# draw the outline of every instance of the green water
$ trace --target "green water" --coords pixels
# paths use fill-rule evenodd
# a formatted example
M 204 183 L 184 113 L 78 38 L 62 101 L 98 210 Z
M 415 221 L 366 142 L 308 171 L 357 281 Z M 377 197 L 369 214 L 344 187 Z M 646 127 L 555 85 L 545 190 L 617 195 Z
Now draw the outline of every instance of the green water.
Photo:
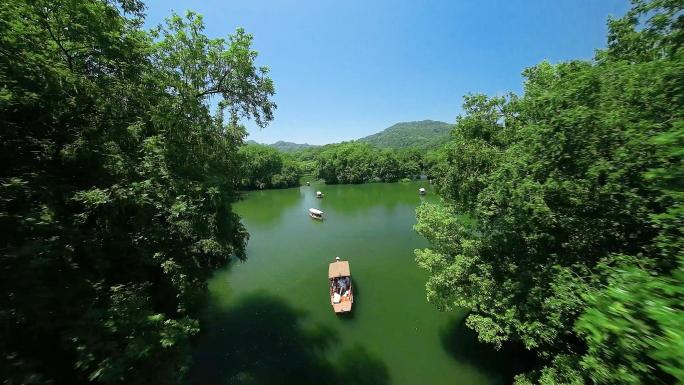
M 217 274 L 210 282 L 210 299 L 189 376 L 191 384 L 450 384 L 495 384 L 509 382 L 514 363 L 510 353 L 498 352 L 476 342 L 476 337 L 463 324 L 464 313 L 441 313 L 425 300 L 426 273 L 418 268 L 414 261 L 413 250 L 427 246 L 427 242 L 414 232 L 415 208 L 422 200 L 437 201 L 427 182 L 327 186 L 314 184 L 293 189 L 251 192 L 235 208 L 250 234 L 247 262 L 234 264 Z M 340 317 L 333 313 L 328 297 L 327 266 L 337 256 L 349 260 L 355 289 L 355 301 L 352 315 Z M 325 211 L 325 221 L 315 221 L 307 215 L 311 206 Z M 429 190 L 426 196 L 418 196 L 419 186 Z M 326 193 L 323 199 L 314 198 L 318 189 Z

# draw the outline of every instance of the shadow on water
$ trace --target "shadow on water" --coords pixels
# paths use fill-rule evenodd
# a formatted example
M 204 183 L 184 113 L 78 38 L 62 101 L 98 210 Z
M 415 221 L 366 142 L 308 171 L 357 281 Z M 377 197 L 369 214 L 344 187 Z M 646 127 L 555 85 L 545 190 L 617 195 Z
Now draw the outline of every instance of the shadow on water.
M 337 314 L 336 317 L 347 322 L 353 322 L 358 311 L 359 306 L 358 305 L 358 300 L 360 297 L 360 292 L 359 287 L 358 280 L 352 280 L 353 289 L 354 301 L 351 311 L 346 313 Z
M 536 360 L 535 354 L 526 349 L 520 344 L 509 343 L 503 345 L 501 349 L 497 350 L 491 345 L 479 341 L 476 332 L 466 326 L 465 316 L 452 319 L 448 326 L 440 332 L 441 341 L 445 350 L 460 362 L 466 362 L 486 373 L 499 373 L 500 383 L 511 384 L 515 375 L 532 369 Z
M 243 385 L 252 384 L 276 385 L 287 384 L 375 384 L 379 385 L 388 384 L 390 380 L 388 370 L 383 362 L 366 351 L 363 347 L 357 346 L 340 351 L 338 359 L 332 362 L 327 354 L 338 340 L 335 330 L 324 325 L 304 326 L 306 314 L 291 307 L 281 299 L 260 292 L 244 298 L 226 310 L 215 309 L 205 322 L 210 324 L 198 341 L 187 383 L 192 385 L 237 384 Z

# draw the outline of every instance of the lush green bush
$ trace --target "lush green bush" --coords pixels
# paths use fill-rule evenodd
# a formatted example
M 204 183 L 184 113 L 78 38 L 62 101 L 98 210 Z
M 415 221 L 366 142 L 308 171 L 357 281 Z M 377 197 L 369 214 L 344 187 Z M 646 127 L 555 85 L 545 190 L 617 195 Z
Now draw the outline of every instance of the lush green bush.
M 684 3 L 677 1 L 634 1 L 633 9 L 623 18 L 610 21 L 609 48 L 599 52 L 593 62 L 573 61 L 552 65 L 546 62 L 525 70 L 525 95 L 490 98 L 479 95 L 466 96 L 465 115 L 458 119 L 451 144 L 428 157 L 429 170 L 447 204 L 420 206 L 416 230 L 430 240 L 432 248 L 416 251 L 418 264 L 431 272 L 427 287 L 428 299 L 442 309 L 461 307 L 472 309 L 466 324 L 478 332 L 480 340 L 499 346 L 510 341 L 518 341 L 537 352 L 544 367 L 516 378 L 519 383 L 633 383 L 684 383 L 684 305 L 682 297 L 684 242 L 682 238 L 684 91 Z
M 239 153 L 242 159 L 241 182 L 242 188 L 251 189 L 274 188 L 283 188 L 297 186 L 302 173 L 300 165 L 291 156 L 280 151 L 270 146 L 258 144 L 249 144 L 240 148 Z
M 349 183 L 355 184 L 369 182 L 375 180 L 389 182 L 395 182 L 403 178 L 413 178 L 420 175 L 421 167 L 421 158 L 417 150 L 394 150 L 388 149 L 382 150 L 361 142 L 347 142 L 343 143 L 325 146 L 312 155 L 317 164 L 318 177 L 324 179 L 328 184 Z
M 0 8 L 0 221 L 0 324 L 0 370 L 5 384 L 36 384 L 41 383 L 168 384 L 181 382 L 188 360 L 189 339 L 198 331 L 197 313 L 209 274 L 233 257 L 243 258 L 247 235 L 230 204 L 235 201 L 241 161 L 236 155 L 245 135 L 237 117 L 252 117 L 262 126 L 271 121 L 273 85 L 264 68 L 255 68 L 250 36 L 240 29 L 226 40 L 204 37 L 201 16 L 190 13 L 184 18 L 174 15 L 152 34 L 142 31 L 142 4 L 137 1 L 17 1 L 4 2 Z M 208 97 L 218 98 L 218 113 L 211 117 Z M 230 122 L 224 122 L 223 112 L 230 112 Z

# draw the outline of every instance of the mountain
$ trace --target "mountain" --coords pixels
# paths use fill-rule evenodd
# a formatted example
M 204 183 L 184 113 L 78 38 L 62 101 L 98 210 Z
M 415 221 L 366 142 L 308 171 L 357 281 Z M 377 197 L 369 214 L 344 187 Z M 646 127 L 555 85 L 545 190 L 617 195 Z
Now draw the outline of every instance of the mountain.
M 444 122 L 429 120 L 406 122 L 398 123 L 380 132 L 364 137 L 357 141 L 365 142 L 380 148 L 404 148 L 409 147 L 426 148 L 435 147 L 447 141 L 453 125 Z
M 253 140 L 248 140 L 244 143 L 247 145 L 264 145 L 275 148 L 283 152 L 294 152 L 305 149 L 314 147 L 318 147 L 317 145 L 313 145 L 305 143 L 301 144 L 292 142 L 282 141 L 278 141 L 274 143 L 270 144 L 265 144 L 259 143 Z
M 414 147 L 424 149 L 437 147 L 447 141 L 453 125 L 441 121 L 423 120 L 424 121 L 404 122 L 398 123 L 380 132 L 359 139 L 356 141 L 364 142 L 380 148 L 392 148 L 397 149 L 401 148 Z M 284 141 L 278 141 L 267 145 L 283 152 L 294 152 L 321 146 L 302 143 L 304 144 Z M 245 144 L 259 144 L 252 140 L 248 140 Z
M 315 145 L 311 145 L 306 143 L 302 144 L 290 142 L 282 141 L 278 141 L 268 146 L 270 146 L 284 152 L 293 152 L 301 150 L 312 147 L 316 147 Z

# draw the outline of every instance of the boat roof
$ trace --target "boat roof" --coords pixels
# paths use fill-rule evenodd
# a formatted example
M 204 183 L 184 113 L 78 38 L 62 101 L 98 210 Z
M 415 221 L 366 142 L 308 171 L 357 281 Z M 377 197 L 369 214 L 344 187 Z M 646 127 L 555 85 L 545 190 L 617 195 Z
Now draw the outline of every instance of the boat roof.
M 310 208 L 309 211 L 310 213 L 315 214 L 322 215 L 323 213 L 323 211 L 313 208 Z
M 420 188 L 419 191 L 425 191 L 425 188 Z
M 328 273 L 329 279 L 339 277 L 350 276 L 350 269 L 348 261 L 337 261 L 329 264 L 329 275 Z
M 315 192 L 318 194 L 322 194 L 322 192 L 320 191 Z

